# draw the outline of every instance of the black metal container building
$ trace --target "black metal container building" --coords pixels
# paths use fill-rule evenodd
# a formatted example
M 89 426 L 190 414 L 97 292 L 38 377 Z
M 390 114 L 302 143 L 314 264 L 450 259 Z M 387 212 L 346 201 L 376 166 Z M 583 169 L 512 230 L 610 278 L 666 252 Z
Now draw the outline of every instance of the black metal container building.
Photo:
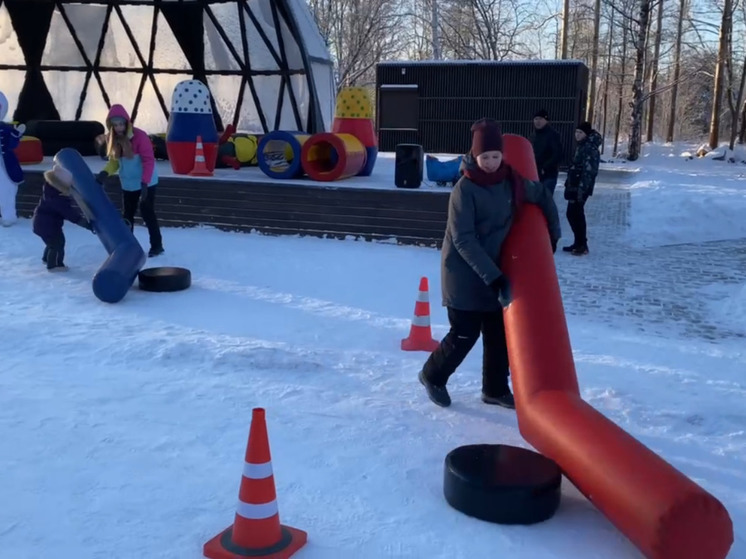
M 376 120 L 380 150 L 393 152 L 397 144 L 405 143 L 420 144 L 426 153 L 465 153 L 470 147 L 470 125 L 480 118 L 489 117 L 499 121 L 505 133 L 514 133 L 530 138 L 534 131 L 532 120 L 535 112 L 542 107 L 549 112 L 552 126 L 560 133 L 565 150 L 564 166 L 568 165 L 575 146 L 574 131 L 585 115 L 589 73 L 583 62 L 571 60 L 482 61 L 399 61 L 383 62 L 377 65 L 377 105 Z

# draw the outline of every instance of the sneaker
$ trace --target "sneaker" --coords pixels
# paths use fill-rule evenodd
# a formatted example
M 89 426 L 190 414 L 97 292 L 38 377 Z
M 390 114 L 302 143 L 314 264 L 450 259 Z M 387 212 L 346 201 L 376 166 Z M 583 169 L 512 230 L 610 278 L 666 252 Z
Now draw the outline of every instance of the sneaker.
M 571 244 L 573 245 L 566 246 L 561 249 L 565 252 L 571 252 L 575 250 L 575 244 Z
M 164 249 L 161 247 L 157 247 L 159 248 L 151 248 L 148 253 L 148 257 L 155 257 L 159 255 L 164 253 Z
M 482 402 L 492 405 L 496 405 L 510 409 L 515 409 L 515 403 L 513 394 L 509 391 L 499 396 L 490 396 L 482 392 Z
M 437 405 L 443 407 L 447 407 L 451 405 L 451 399 L 445 386 L 438 386 L 431 383 L 424 377 L 424 370 L 421 370 L 418 376 L 419 380 L 425 387 L 431 401 Z
M 589 254 L 589 250 L 587 246 L 587 245 L 584 246 L 576 247 L 575 246 L 571 252 L 572 255 L 576 256 L 580 256 Z

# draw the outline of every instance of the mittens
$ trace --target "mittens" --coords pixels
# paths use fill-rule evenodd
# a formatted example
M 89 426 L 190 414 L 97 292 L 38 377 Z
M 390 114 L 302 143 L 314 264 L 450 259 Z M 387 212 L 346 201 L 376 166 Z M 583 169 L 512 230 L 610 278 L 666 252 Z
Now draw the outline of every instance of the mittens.
M 497 293 L 499 302 L 503 308 L 507 308 L 512 301 L 512 295 L 510 283 L 506 276 L 501 275 L 489 285 Z

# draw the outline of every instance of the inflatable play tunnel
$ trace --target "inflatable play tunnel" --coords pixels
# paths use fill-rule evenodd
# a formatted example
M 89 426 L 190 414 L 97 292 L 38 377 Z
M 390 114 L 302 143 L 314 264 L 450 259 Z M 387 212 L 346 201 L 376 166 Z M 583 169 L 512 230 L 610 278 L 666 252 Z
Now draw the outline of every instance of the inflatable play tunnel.
M 143 250 L 100 184 L 96 180 L 79 152 L 71 148 L 65 148 L 56 154 L 54 161 L 72 174 L 73 182 L 71 193 L 76 202 L 92 225 L 109 256 L 96 273 L 92 282 L 93 293 L 102 302 L 116 303 L 124 298 L 146 260 Z
M 525 440 L 540 452 L 557 463 L 570 481 L 649 559 L 725 559 L 734 539 L 732 520 L 720 501 L 581 399 L 560 290 L 545 219 L 536 205 L 525 203 L 517 216 L 501 253 L 501 268 L 513 286 L 513 302 L 505 311 L 505 328 L 514 387 L 519 428 Z M 531 144 L 524 138 L 506 133 L 503 137 L 506 161 L 523 176 L 536 180 L 537 174 Z
M 358 138 L 352 134 L 342 133 L 320 133 L 312 136 L 303 146 L 301 156 L 303 168 L 309 177 L 318 181 L 333 181 L 352 177 L 358 175 L 365 165 L 367 158 L 366 149 Z
M 301 154 L 304 146 L 311 136 L 307 133 L 283 131 L 271 131 L 261 138 L 257 146 L 257 162 L 260 169 L 269 177 L 275 179 L 290 179 L 303 177 L 304 171 L 301 159 Z

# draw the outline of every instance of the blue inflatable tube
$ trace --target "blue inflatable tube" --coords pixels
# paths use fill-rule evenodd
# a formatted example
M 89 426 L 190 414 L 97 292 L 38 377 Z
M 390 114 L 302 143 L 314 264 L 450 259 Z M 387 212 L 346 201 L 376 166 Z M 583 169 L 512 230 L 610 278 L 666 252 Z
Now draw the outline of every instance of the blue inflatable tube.
M 70 172 L 73 178 L 71 194 L 76 202 L 92 225 L 109 256 L 94 276 L 92 283 L 94 295 L 103 302 L 114 303 L 121 301 L 126 295 L 146 260 L 145 253 L 100 184 L 96 182 L 94 176 L 78 151 L 71 148 L 64 148 L 55 155 L 54 161 Z
M 303 132 L 280 131 L 276 130 L 268 133 L 260 139 L 257 148 L 257 160 L 259 168 L 269 177 L 275 179 L 290 179 L 302 177 L 304 173 L 301 161 L 301 153 L 303 145 L 310 135 Z M 292 157 L 291 161 L 286 158 L 286 146 L 290 146 Z

